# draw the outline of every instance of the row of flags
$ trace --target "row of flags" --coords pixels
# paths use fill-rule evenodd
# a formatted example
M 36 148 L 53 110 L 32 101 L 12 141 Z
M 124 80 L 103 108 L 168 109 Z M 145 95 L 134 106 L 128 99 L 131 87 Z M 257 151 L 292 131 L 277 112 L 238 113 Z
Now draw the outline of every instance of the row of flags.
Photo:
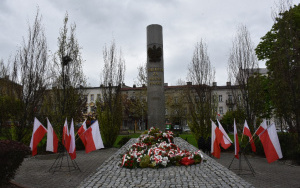
M 273 122 L 269 127 L 264 119 L 259 127 L 252 136 L 250 130 L 246 121 L 245 120 L 243 131 L 243 135 L 248 136 L 252 151 L 256 153 L 256 149 L 253 137 L 256 134 L 259 138 L 261 140 L 268 163 L 271 163 L 283 157 L 275 125 Z M 220 158 L 221 149 L 220 146 L 226 149 L 233 143 L 218 120 L 218 127 L 212 120 L 211 146 L 211 153 L 215 158 Z M 235 156 L 238 160 L 240 151 L 237 130 L 235 120 L 234 121 L 234 138 Z
M 41 122 L 35 117 L 34 122 L 33 131 L 30 144 L 30 147 L 32 151 L 32 156 L 37 155 L 37 147 L 39 143 L 47 132 L 47 138 L 46 151 L 57 153 L 58 145 L 58 138 L 50 122 L 47 117 L 47 129 L 43 126 Z M 77 133 L 82 141 L 85 147 L 85 152 L 88 153 L 95 150 L 104 148 L 103 142 L 100 133 L 98 121 L 95 121 L 88 129 L 86 125 L 86 121 L 84 121 Z M 66 149 L 70 156 L 72 160 L 76 158 L 76 154 L 75 133 L 73 120 L 72 118 L 70 130 L 68 128 L 68 123 L 66 118 L 63 129 L 62 143 Z

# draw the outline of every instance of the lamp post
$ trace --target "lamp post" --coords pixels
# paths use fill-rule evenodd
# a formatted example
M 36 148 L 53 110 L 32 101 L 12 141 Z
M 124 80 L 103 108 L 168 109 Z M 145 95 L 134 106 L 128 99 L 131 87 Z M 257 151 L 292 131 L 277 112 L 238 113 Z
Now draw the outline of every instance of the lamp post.
M 72 59 L 70 56 L 66 55 L 67 56 L 63 56 L 62 59 L 62 69 L 63 85 L 63 104 L 62 115 L 65 115 L 66 95 L 66 80 L 65 76 L 66 78 L 65 71 L 65 66 L 69 66 L 68 65 L 70 61 L 71 63 Z

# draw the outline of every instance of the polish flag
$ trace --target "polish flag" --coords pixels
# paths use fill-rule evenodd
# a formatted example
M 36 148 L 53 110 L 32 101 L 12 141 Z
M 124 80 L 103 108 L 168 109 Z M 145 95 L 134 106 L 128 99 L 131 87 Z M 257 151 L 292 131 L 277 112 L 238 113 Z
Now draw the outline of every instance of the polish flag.
M 47 117 L 47 142 L 46 151 L 50 151 L 56 153 L 57 153 L 58 143 L 58 139 L 56 133 L 54 131 L 52 126 L 50 122 Z
M 70 136 L 67 122 L 67 118 L 66 117 L 65 123 L 63 129 L 62 142 L 65 147 L 67 151 L 69 151 L 70 143 Z
M 238 137 L 236 125 L 235 120 L 234 118 L 234 136 L 235 150 L 235 156 L 238 160 L 239 158 L 239 150 L 240 152 Z
M 84 145 L 85 147 L 86 145 L 86 141 L 84 135 L 84 134 L 87 129 L 86 124 L 86 120 L 85 120 L 79 129 L 77 133 L 82 141 Z
M 221 149 L 220 146 L 221 140 L 223 139 L 223 135 L 219 128 L 217 127 L 213 121 L 212 120 L 211 137 L 211 153 L 214 157 L 219 158 L 220 158 Z
M 37 153 L 37 147 L 39 143 L 43 138 L 46 133 L 47 133 L 47 129 L 43 126 L 37 118 L 34 118 L 33 132 L 32 135 L 31 139 L 30 146 L 32 152 L 32 156 L 36 155 Z
M 264 119 L 262 123 L 260 126 L 256 132 L 256 133 L 259 137 L 263 146 L 264 150 L 268 163 L 271 163 L 283 157 L 279 141 L 278 136 L 276 130 L 275 124 L 273 122 L 268 128 L 265 120 Z
M 85 149 L 86 153 L 88 153 L 95 150 L 99 149 L 104 148 L 104 147 L 100 132 L 99 127 L 98 121 L 95 121 L 87 130 L 84 134 L 86 142 L 86 146 Z
M 71 158 L 73 161 L 76 157 L 76 153 L 75 138 L 74 127 L 73 118 L 71 122 L 70 135 L 70 142 L 69 151 L 68 151 Z
M 251 147 L 253 152 L 256 152 L 256 149 L 255 144 L 253 139 L 249 128 L 247 124 L 247 121 L 245 120 L 243 131 L 243 134 L 249 137 L 249 141 L 251 145 Z
M 221 145 L 225 150 L 226 148 L 227 150 L 228 146 L 229 148 L 232 142 L 228 135 L 227 134 L 219 121 L 217 120 L 219 127 L 219 128 L 223 135 L 223 137 L 221 141 Z

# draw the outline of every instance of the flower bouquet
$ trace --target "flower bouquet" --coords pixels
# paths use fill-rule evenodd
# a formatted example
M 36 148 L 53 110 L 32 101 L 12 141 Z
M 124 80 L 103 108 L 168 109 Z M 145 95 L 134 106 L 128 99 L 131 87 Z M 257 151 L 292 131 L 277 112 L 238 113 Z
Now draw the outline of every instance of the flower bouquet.
M 130 168 L 144 168 L 148 167 L 153 168 L 165 167 L 174 165 L 178 166 L 182 165 L 189 166 L 187 165 L 197 164 L 201 163 L 203 157 L 200 151 L 192 152 L 185 150 L 181 150 L 178 146 L 173 143 L 174 139 L 172 131 L 161 132 L 158 128 L 151 127 L 147 133 L 140 136 L 137 143 L 133 144 L 125 154 L 121 156 L 123 160 L 119 163 L 121 167 Z

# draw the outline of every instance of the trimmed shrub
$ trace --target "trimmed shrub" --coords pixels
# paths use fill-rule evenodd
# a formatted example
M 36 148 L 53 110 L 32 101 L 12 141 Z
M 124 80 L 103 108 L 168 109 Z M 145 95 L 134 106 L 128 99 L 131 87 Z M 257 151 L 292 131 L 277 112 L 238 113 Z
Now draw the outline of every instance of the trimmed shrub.
M 7 184 L 10 180 L 14 178 L 16 170 L 17 170 L 22 163 L 26 155 L 30 154 L 30 148 L 27 146 L 21 143 L 15 141 L 9 140 L 0 140 L 0 185 L 2 185 Z

